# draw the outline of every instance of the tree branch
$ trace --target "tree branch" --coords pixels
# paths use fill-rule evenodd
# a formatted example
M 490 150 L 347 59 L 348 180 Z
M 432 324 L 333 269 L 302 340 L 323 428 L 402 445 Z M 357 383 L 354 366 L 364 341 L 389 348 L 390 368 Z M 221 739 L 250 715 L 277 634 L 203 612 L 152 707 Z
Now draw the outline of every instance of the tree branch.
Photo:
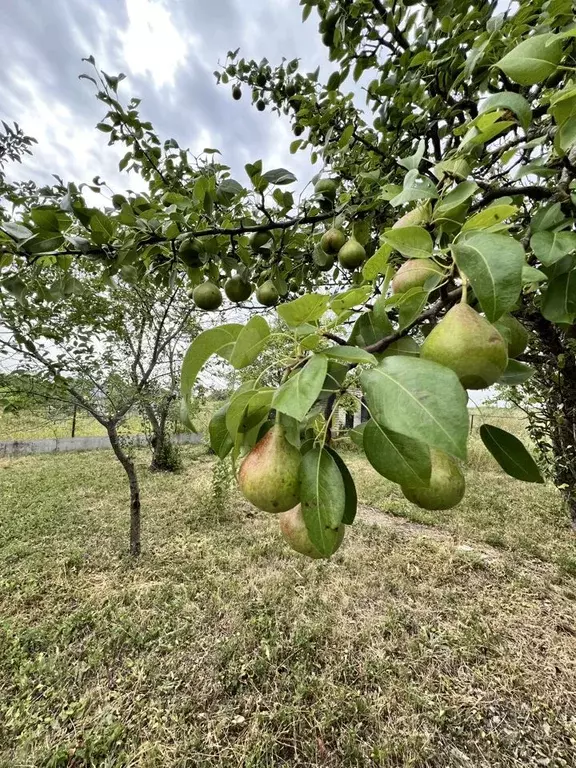
M 407 335 L 414 327 L 421 325 L 424 321 L 435 318 L 443 309 L 455 303 L 461 297 L 462 291 L 460 287 L 447 294 L 446 298 L 442 298 L 422 313 L 408 326 L 401 330 L 395 332 L 364 348 L 367 352 L 378 353 L 385 351 L 392 343 Z
M 523 196 L 538 200 L 548 199 L 552 197 L 553 192 L 543 187 L 534 185 L 522 187 L 506 186 L 491 190 L 486 193 L 481 200 L 474 204 L 470 208 L 470 213 L 478 211 L 492 201 L 504 197 L 508 197 Z

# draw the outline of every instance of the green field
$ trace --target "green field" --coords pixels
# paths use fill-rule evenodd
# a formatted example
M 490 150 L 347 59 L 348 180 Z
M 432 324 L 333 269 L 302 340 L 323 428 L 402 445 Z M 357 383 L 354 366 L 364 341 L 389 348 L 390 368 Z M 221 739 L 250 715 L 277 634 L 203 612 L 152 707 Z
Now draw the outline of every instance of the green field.
M 406 502 L 397 488 L 377 475 L 359 454 L 349 454 L 363 506 L 340 551 L 328 562 L 311 562 L 294 553 L 281 541 L 274 516 L 256 512 L 234 493 L 219 506 L 212 497 L 212 459 L 197 448 L 184 451 L 185 471 L 173 477 L 147 473 L 148 453 L 136 453 L 143 483 L 144 553 L 137 563 L 127 556 L 127 490 L 122 472 L 109 451 L 4 460 L 0 465 L 0 766 L 139 766 L 246 766 L 253 768 L 288 766 L 419 766 L 447 767 L 574 766 L 576 745 L 576 543 L 555 489 L 547 486 L 527 486 L 505 477 L 472 437 L 465 502 L 449 513 L 424 513 Z

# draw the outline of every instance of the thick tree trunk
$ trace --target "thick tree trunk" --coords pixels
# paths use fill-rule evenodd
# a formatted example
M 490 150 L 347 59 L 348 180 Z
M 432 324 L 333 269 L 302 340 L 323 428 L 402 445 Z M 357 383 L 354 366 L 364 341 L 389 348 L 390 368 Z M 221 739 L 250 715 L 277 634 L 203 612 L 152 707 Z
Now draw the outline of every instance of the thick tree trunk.
M 537 389 L 537 405 L 529 409 L 529 431 L 534 441 L 542 451 L 549 454 L 552 479 L 564 498 L 571 518 L 572 526 L 576 528 L 576 340 L 572 337 L 574 328 L 566 331 L 560 329 L 537 313 L 529 317 L 529 323 L 538 338 L 536 354 L 530 361 L 534 365 L 535 373 L 529 385 Z
M 141 552 L 141 513 L 140 490 L 135 464 L 127 453 L 123 450 L 117 430 L 117 426 L 114 422 L 107 424 L 107 432 L 113 451 L 123 467 L 129 480 L 130 494 L 130 551 L 133 556 L 139 556 Z

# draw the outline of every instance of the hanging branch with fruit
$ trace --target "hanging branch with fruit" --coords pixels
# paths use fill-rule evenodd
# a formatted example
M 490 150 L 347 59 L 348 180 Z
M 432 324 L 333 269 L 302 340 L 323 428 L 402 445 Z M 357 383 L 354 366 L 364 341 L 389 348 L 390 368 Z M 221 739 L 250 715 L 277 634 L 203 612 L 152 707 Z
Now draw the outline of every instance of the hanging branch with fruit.
M 540 375 L 541 340 L 553 337 L 559 363 L 555 385 L 567 404 L 574 358 L 570 332 L 576 319 L 576 188 L 576 102 L 574 26 L 570 3 L 537 1 L 500 15 L 492 2 L 475 9 L 458 0 L 433 3 L 302 0 L 304 20 L 317 8 L 323 40 L 338 66 L 323 85 L 317 72 L 301 73 L 299 62 L 249 62 L 231 51 L 217 79 L 231 86 L 235 101 L 250 91 L 256 110 L 271 109 L 290 118 L 295 136 L 290 152 L 307 152 L 319 171 L 297 200 L 289 188 L 298 181 L 288 169 L 264 170 L 261 160 L 244 166 L 248 183 L 237 182 L 214 148 L 195 158 L 172 138 L 162 143 L 148 122 L 141 120 L 137 98 L 123 106 L 118 97 L 119 80 L 95 69 L 89 76 L 108 112 L 98 128 L 127 149 L 119 167 L 146 180 L 147 193 L 114 194 L 102 208 L 87 207 L 81 189 L 69 184 L 60 200 L 19 209 L 1 225 L 2 288 L 27 298 L 18 265 L 58 266 L 72 274 L 87 260 L 112 280 L 117 273 L 136 283 L 146 273 L 160 286 L 184 280 L 198 309 L 215 312 L 237 306 L 252 319 L 210 327 L 193 342 L 182 367 L 181 390 L 184 413 L 192 399 L 198 372 L 216 354 L 239 370 L 253 364 L 278 333 L 290 344 L 290 354 L 277 361 L 284 382 L 278 387 L 261 387 L 258 378 L 243 384 L 210 423 L 211 446 L 220 457 L 233 456 L 243 493 L 260 508 L 285 514 L 282 525 L 307 553 L 329 557 L 341 542 L 343 526 L 353 523 L 356 505 L 353 481 L 335 442 L 334 420 L 343 399 L 363 398 L 371 419 L 353 434 L 378 472 L 399 485 L 407 498 L 428 509 L 451 509 L 462 499 L 468 430 L 468 392 L 498 384 L 517 386 Z M 485 424 L 480 432 L 485 445 L 506 472 L 526 482 L 543 482 L 540 470 L 517 437 Z M 567 412 L 555 451 L 567 453 L 576 424 L 576 413 Z M 576 518 L 576 479 L 567 484 L 557 472 L 554 476 Z M 105 197 L 108 188 L 97 176 L 90 188 Z M 365 110 L 349 88 L 350 76 L 367 104 Z M 266 318 L 274 307 L 282 328 L 271 328 Z

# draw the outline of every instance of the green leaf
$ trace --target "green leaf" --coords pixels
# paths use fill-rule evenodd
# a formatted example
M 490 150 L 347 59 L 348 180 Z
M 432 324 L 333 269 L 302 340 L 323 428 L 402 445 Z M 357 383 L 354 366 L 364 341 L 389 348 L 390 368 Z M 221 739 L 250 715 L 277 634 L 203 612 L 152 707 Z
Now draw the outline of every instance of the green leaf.
M 331 360 L 328 364 L 325 380 L 322 386 L 321 395 L 322 397 L 326 397 L 339 391 L 342 387 L 349 368 L 348 366 L 337 361 Z
M 101 211 L 95 210 L 90 217 L 90 228 L 94 242 L 99 245 L 106 244 L 110 242 L 114 235 L 114 222 Z
M 284 303 L 277 307 L 277 313 L 280 317 L 289 327 L 293 328 L 319 320 L 327 310 L 330 299 L 329 295 L 315 294 L 310 293 L 290 302 Z
M 560 203 L 553 203 L 542 207 L 535 213 L 530 222 L 530 229 L 532 233 L 554 229 L 566 220 Z
M 324 447 L 331 455 L 338 467 L 344 483 L 345 497 L 345 502 L 344 513 L 341 521 L 346 525 L 352 525 L 355 519 L 357 511 L 357 492 L 353 478 L 347 466 L 341 456 L 335 450 L 328 446 Z
M 542 314 L 547 320 L 557 323 L 573 323 L 576 318 L 576 270 L 573 269 L 568 272 L 560 275 L 552 280 L 543 293 L 542 308 Z
M 292 417 L 298 421 L 302 421 L 320 394 L 327 372 L 328 362 L 327 358 L 321 355 L 313 355 L 302 369 L 291 376 L 277 391 L 273 400 L 273 408 Z
M 485 233 L 476 233 L 454 244 L 452 250 L 458 269 L 466 275 L 483 310 L 490 322 L 495 322 L 503 314 L 513 308 L 520 294 L 522 283 L 522 268 L 525 262 L 524 251 L 520 243 L 510 236 Z
M 322 354 L 331 359 L 343 361 L 354 364 L 376 364 L 377 362 L 376 358 L 371 354 L 363 349 L 355 346 L 337 346 L 339 345 L 322 350 Z
M 296 176 L 291 172 L 285 169 L 282 168 L 269 171 L 263 174 L 262 178 L 272 184 L 281 185 L 291 184 L 297 180 Z
M 366 347 L 393 333 L 393 327 L 386 313 L 385 297 L 379 297 L 374 304 L 373 309 L 360 315 L 356 321 L 349 339 L 349 344 L 361 347 Z
M 57 215 L 55 209 L 38 207 L 31 210 L 30 215 L 37 227 L 44 232 L 51 233 L 60 233 L 60 223 Z
M 414 169 L 407 172 L 405 177 L 402 191 L 390 200 L 390 205 L 394 207 L 416 200 L 427 199 L 434 199 L 438 197 L 438 191 L 432 181 L 425 177 L 418 174 L 418 170 Z
M 24 226 L 15 222 L 1 222 L 1 229 L 13 238 L 17 240 L 24 240 L 32 236 L 34 234 L 31 230 Z
M 303 139 L 297 139 L 293 141 L 292 141 L 290 145 L 290 152 L 291 154 L 295 154 L 303 143 Z
M 525 285 L 535 283 L 548 281 L 548 277 L 537 269 L 528 265 L 524 265 L 522 271 L 522 284 Z
M 514 359 L 509 359 L 507 367 L 504 373 L 497 383 L 512 386 L 513 386 L 523 383 L 531 378 L 534 374 L 534 369 L 530 366 Z
M 373 418 L 384 428 L 413 438 L 461 459 L 466 459 L 468 428 L 467 395 L 454 371 L 432 362 L 413 357 L 400 355 L 386 358 L 377 367 L 361 373 L 360 382 Z
M 206 330 L 196 337 L 186 352 L 182 365 L 180 388 L 181 394 L 187 398 L 191 392 L 197 377 L 202 367 L 211 356 L 216 354 L 228 360 L 233 351 L 236 340 L 244 326 L 240 324 L 228 324 Z
M 398 164 L 405 168 L 409 171 L 413 170 L 417 170 L 424 156 L 425 150 L 425 141 L 422 139 L 420 139 L 416 152 L 412 155 L 402 159 L 398 159 Z
M 192 432 L 195 432 L 196 430 L 195 426 L 191 418 L 189 410 L 189 404 L 187 398 L 182 397 L 180 401 L 179 414 L 179 420 L 182 425 Z
M 363 452 L 364 450 L 363 440 L 363 436 L 366 426 L 368 422 L 364 422 L 359 424 L 353 428 L 348 432 L 348 436 L 353 443 Z
M 397 304 L 399 311 L 399 319 L 398 317 L 399 331 L 411 325 L 422 312 L 428 300 L 429 292 L 422 288 L 415 287 L 402 294 L 398 300 Z
M 331 309 L 338 315 L 344 311 L 360 305 L 364 305 L 365 303 L 372 293 L 373 289 L 371 285 L 367 285 L 349 290 L 341 293 L 334 297 L 331 302 Z
M 233 442 L 227 429 L 226 424 L 226 416 L 228 408 L 228 404 L 214 413 L 209 423 L 209 427 L 210 447 L 220 459 L 224 459 L 233 448 Z
M 244 434 L 260 425 L 268 416 L 275 390 L 271 388 L 251 389 L 236 392 L 229 403 L 225 418 L 226 427 L 233 440 L 239 433 Z
M 266 320 L 262 317 L 257 315 L 252 317 L 246 325 L 242 329 L 237 339 L 229 361 L 236 369 L 241 369 L 251 364 L 258 356 L 267 345 L 270 334 L 270 330 Z
M 525 130 L 529 127 L 532 119 L 532 111 L 529 102 L 522 95 L 512 92 L 505 91 L 491 95 L 480 104 L 479 114 L 480 114 L 503 108 L 513 112 L 517 117 L 520 124 Z
M 541 231 L 535 233 L 530 240 L 530 245 L 535 255 L 541 263 L 547 266 L 551 266 L 565 256 L 576 251 L 576 233 L 563 231 Z
M 488 450 L 507 474 L 521 481 L 535 483 L 544 483 L 544 480 L 536 463 L 521 441 L 513 435 L 495 426 L 484 424 L 480 427 L 481 439 Z
M 338 146 L 341 150 L 348 145 L 353 135 L 354 131 L 354 125 L 351 124 L 346 127 L 342 133 L 338 142 Z
M 433 249 L 433 243 L 431 235 L 424 228 L 417 226 L 412 226 L 388 230 L 382 235 L 382 239 L 395 250 L 399 252 L 408 259 L 419 258 L 427 258 L 431 256 Z
M 365 453 L 370 463 L 377 472 L 393 482 L 403 485 L 416 486 L 429 483 L 431 472 L 430 450 L 425 443 L 395 432 L 386 429 L 373 419 L 367 422 L 363 435 L 363 444 Z
M 467 181 L 463 181 L 443 197 L 440 202 L 435 205 L 433 218 L 436 220 L 445 217 L 447 213 L 459 207 L 471 199 L 478 190 L 478 186 L 475 182 Z
M 365 280 L 373 280 L 377 277 L 385 272 L 392 249 L 386 242 L 376 251 L 376 253 L 366 261 L 362 269 L 362 275 Z
M 337 530 L 343 519 L 346 501 L 346 496 L 344 480 L 337 464 L 330 452 L 323 448 L 314 447 L 303 455 L 300 469 L 301 501 L 302 513 L 310 539 L 321 554 L 327 557 L 331 555 L 337 543 Z
M 468 219 L 464 224 L 462 228 L 462 232 L 474 230 L 486 230 L 493 226 L 498 224 L 514 215 L 519 210 L 516 206 L 505 204 L 499 204 L 487 208 L 477 213 Z
M 547 33 L 528 38 L 515 47 L 496 64 L 512 81 L 525 86 L 535 85 L 544 81 L 556 71 L 563 54 L 562 42 L 555 34 Z

